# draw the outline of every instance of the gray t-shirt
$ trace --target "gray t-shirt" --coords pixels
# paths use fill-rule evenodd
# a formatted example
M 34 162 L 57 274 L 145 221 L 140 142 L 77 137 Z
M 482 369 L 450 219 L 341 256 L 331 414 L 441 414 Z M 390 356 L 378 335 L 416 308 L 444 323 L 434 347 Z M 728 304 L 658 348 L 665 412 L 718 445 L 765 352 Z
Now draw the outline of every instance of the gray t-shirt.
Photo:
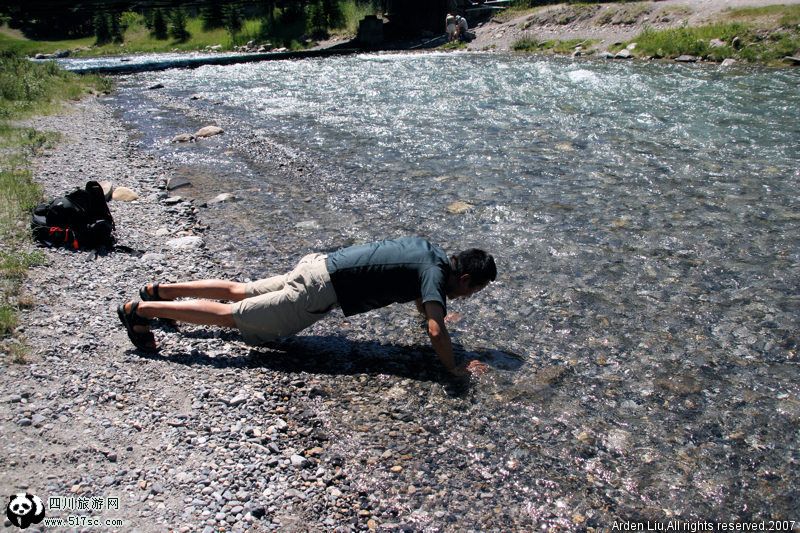
M 446 284 L 450 269 L 449 257 L 442 249 L 419 237 L 408 237 L 348 247 L 329 254 L 327 258 L 327 267 L 339 303 L 346 317 L 396 303 L 402 303 L 421 298 L 423 302 L 439 302 L 446 312 Z

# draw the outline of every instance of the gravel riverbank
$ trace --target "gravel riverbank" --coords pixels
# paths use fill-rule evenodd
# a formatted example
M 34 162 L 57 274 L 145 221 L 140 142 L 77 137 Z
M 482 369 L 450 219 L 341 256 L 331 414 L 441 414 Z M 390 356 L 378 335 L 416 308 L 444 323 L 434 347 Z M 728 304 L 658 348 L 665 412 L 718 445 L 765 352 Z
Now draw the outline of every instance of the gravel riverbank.
M 122 530 L 163 531 L 261 530 L 314 527 L 325 528 L 353 521 L 360 510 L 341 470 L 341 460 L 326 455 L 328 437 L 314 403 L 326 394 L 310 377 L 263 367 L 236 335 L 211 328 L 181 327 L 184 335 L 157 334 L 164 347 L 160 356 L 144 357 L 133 350 L 114 313 L 119 301 L 136 296 L 139 286 L 153 279 L 179 279 L 226 276 L 224 271 L 203 248 L 174 248 L 170 240 L 187 235 L 203 236 L 206 230 L 190 202 L 166 203 L 163 186 L 172 169 L 140 151 L 110 108 L 93 98 L 76 104 L 68 114 L 33 120 L 36 129 L 61 131 L 63 139 L 36 162 L 35 178 L 51 198 L 93 179 L 109 179 L 138 193 L 138 201 L 110 202 L 119 242 L 143 254 L 112 253 L 101 257 L 93 253 L 45 250 L 47 265 L 32 269 L 24 288 L 32 307 L 23 314 L 20 332 L 31 348 L 27 364 L 12 364 L 5 353 L 0 368 L 0 452 L 5 462 L 0 481 L 7 493 L 27 491 L 46 499 L 54 497 L 119 498 L 119 509 L 48 511 L 48 516 L 80 515 L 124 520 Z

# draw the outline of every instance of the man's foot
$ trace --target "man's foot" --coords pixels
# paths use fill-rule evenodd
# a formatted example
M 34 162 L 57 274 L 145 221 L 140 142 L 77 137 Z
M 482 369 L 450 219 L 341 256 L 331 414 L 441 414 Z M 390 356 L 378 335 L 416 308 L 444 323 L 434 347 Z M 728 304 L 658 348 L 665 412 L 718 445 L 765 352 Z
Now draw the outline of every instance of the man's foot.
M 165 300 L 159 295 L 159 283 L 155 282 L 150 284 L 147 284 L 140 289 L 139 293 L 141 301 L 161 301 Z
M 119 318 L 126 330 L 130 340 L 138 349 L 150 353 L 157 352 L 158 350 L 153 333 L 149 328 L 150 320 L 140 316 L 137 314 L 138 302 L 127 302 L 129 303 L 119 305 L 117 310 Z
M 140 290 L 139 293 L 141 301 L 166 301 L 167 299 L 162 297 L 159 293 L 159 281 L 144 285 Z M 174 328 L 178 327 L 177 321 L 170 319 L 159 319 L 162 323 Z

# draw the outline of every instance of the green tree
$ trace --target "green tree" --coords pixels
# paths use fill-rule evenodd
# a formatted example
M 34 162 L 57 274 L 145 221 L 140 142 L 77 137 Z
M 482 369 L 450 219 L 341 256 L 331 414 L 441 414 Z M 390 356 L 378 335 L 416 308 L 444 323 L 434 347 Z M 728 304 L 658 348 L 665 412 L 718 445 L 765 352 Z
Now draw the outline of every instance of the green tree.
M 169 32 L 170 36 L 180 42 L 184 42 L 189 39 L 190 35 L 186 27 L 187 19 L 183 9 L 177 7 L 171 14 Z
M 265 40 L 270 38 L 275 28 L 275 0 L 264 0 L 262 3 L 263 14 L 260 21 L 259 38 Z
M 238 6 L 234 5 L 226 6 L 225 13 L 225 17 L 224 21 L 226 30 L 230 33 L 232 37 L 239 33 L 242 29 L 244 23 L 242 13 Z
M 307 31 L 316 39 L 327 37 L 327 32 L 328 26 L 323 4 L 320 0 L 315 0 L 310 3 L 308 10 Z
M 203 30 L 209 30 L 219 28 L 226 26 L 226 14 L 221 1 L 219 0 L 206 0 L 205 4 L 200 11 L 200 16 L 203 23 Z
M 322 9 L 326 20 L 327 28 L 336 28 L 341 27 L 344 23 L 344 15 L 338 0 L 322 0 Z
M 111 42 L 112 38 L 110 27 L 108 14 L 101 10 L 96 12 L 93 17 L 93 24 L 96 41 L 95 42 L 96 45 L 103 45 Z
M 153 11 L 152 26 L 152 35 L 157 39 L 163 40 L 168 38 L 168 28 L 166 19 L 164 14 L 161 9 L 157 9 Z
M 122 43 L 124 40 L 124 31 L 121 24 L 121 13 L 109 13 L 109 31 L 112 41 L 116 43 Z

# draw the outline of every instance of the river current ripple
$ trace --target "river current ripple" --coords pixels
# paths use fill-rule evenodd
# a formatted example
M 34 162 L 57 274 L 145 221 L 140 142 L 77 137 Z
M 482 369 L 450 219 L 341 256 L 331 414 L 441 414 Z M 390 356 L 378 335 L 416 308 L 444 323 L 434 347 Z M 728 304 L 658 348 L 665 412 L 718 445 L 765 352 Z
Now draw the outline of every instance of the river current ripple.
M 426 530 L 524 530 L 547 525 L 570 529 L 610 525 L 615 519 L 686 520 L 800 519 L 798 340 L 800 268 L 800 71 L 591 61 L 494 54 L 367 54 L 326 60 L 285 61 L 143 74 L 123 78 L 114 99 L 146 148 L 177 163 L 196 185 L 175 192 L 204 200 L 231 191 L 247 200 L 210 208 L 201 216 L 215 227 L 215 252 L 243 277 L 286 270 L 304 253 L 406 234 L 424 235 L 451 251 L 476 245 L 496 254 L 499 281 L 470 301 L 451 303 L 453 338 L 469 356 L 479 356 L 496 368 L 467 391 L 454 391 L 429 362 L 433 356 L 411 310 L 398 306 L 346 320 L 338 312 L 295 341 L 310 357 L 323 357 L 348 370 L 311 369 L 329 393 L 316 407 L 329 415 L 332 452 L 342 455 L 351 480 L 375 515 Z M 188 145 L 169 144 L 170 137 L 209 123 L 224 127 L 224 135 Z M 456 200 L 472 205 L 466 213 L 452 214 L 445 208 Z M 144 90 L 159 81 L 165 89 Z

